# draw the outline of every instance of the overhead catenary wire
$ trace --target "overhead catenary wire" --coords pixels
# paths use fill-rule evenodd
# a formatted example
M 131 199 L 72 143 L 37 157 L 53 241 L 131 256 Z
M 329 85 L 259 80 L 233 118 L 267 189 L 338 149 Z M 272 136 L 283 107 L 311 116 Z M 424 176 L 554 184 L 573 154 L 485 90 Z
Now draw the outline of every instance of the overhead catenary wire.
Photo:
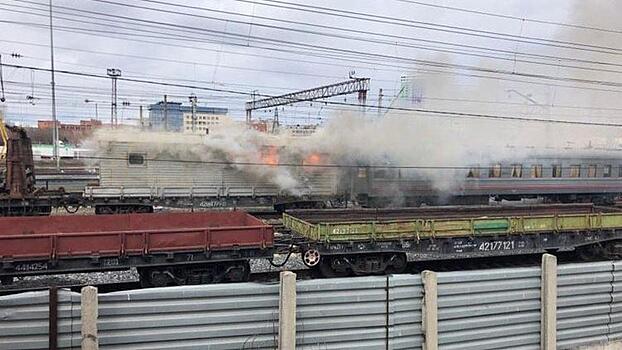
M 155 24 L 209 32 L 214 33 L 228 37 L 246 37 L 261 41 L 274 41 L 283 44 L 306 47 L 309 46 L 320 49 L 327 50 L 343 51 L 343 49 L 331 47 L 327 47 L 316 45 L 312 45 L 294 42 L 290 41 L 266 38 L 262 37 L 237 34 L 224 31 L 218 31 L 175 24 L 158 21 L 154 21 L 142 19 L 136 19 L 131 17 L 114 15 L 107 14 L 108 16 Z M 411 61 L 424 65 L 456 67 L 461 69 L 476 70 L 484 68 L 474 66 L 460 65 L 448 63 L 441 63 L 433 61 L 418 59 L 411 59 Z M 496 59 L 500 59 L 525 63 L 551 65 L 548 63 L 534 61 L 522 60 L 509 57 L 494 57 L 494 56 L 465 53 L 464 54 Z M 622 73 L 622 71 L 600 68 L 596 68 L 576 66 L 561 64 L 556 64 L 556 66 L 566 68 L 597 71 L 616 73 Z M 352 53 L 362 55 L 372 55 L 371 53 L 359 52 L 352 50 L 345 50 Z M 494 70 L 488 69 L 489 72 L 498 74 L 503 72 L 499 70 Z M 507 71 L 507 73 L 518 75 L 523 75 L 523 73 Z M 89 13 L 102 14 L 94 11 L 88 11 L 80 10 Z M 186 38 L 187 40 L 194 41 L 198 39 L 194 38 Z M 13 0 L 15 1 L 30 2 L 26 0 Z M 135 5 L 119 4 L 123 6 L 133 6 Z M 111 2 L 106 0 L 92 0 L 99 1 Z M 439 50 L 442 52 L 451 52 L 446 50 Z M 80 28 L 74 28 L 74 30 L 83 30 Z M 397 57 L 397 59 L 405 59 L 402 57 Z M 115 33 L 108 31 L 102 31 L 104 32 Z M 608 64 L 616 65 L 613 62 Z M 140 29 L 131 29 L 135 31 Z M 456 53 L 455 51 L 450 53 Z
M 452 6 L 435 4 L 420 1 L 410 0 L 396 0 L 394 1 L 405 3 L 434 8 L 445 10 L 449 10 L 480 15 L 528 22 L 551 25 L 577 29 L 595 31 L 618 34 L 622 34 L 622 30 L 584 25 L 580 24 L 569 23 L 547 20 L 538 19 L 516 16 L 503 14 L 480 10 L 476 10 Z
M 389 107 L 383 107 L 375 105 L 361 104 L 333 101 L 319 100 L 317 102 L 326 104 L 370 108 L 382 108 L 387 110 L 391 110 L 411 112 L 454 118 L 471 118 L 510 121 L 536 122 L 573 125 L 593 126 L 622 127 L 622 124 L 612 123 L 602 123 L 585 121 L 565 120 L 538 118 L 528 118 L 512 116 L 507 116 L 477 113 L 473 113 L 454 111 L 435 110 L 416 108 L 397 107 L 393 106 Z M 125 77 L 119 77 L 119 80 L 137 83 L 153 85 L 159 85 L 175 87 L 181 87 L 200 90 L 215 91 L 241 95 L 248 95 L 248 92 L 226 89 L 219 89 L 194 85 L 188 85 L 129 78 Z M 63 74 L 86 77 L 104 79 L 109 79 L 109 77 L 102 75 L 87 73 L 64 70 L 54 70 L 58 74 Z M 23 69 L 29 69 L 49 72 L 50 69 L 45 68 L 2 63 L 2 66 Z M 270 95 L 259 94 L 260 97 L 275 97 Z M 292 98 L 291 103 L 302 102 Z
M 466 73 L 457 71 L 441 71 L 427 68 L 429 69 L 418 69 L 419 71 L 426 72 L 436 73 L 457 75 L 481 78 L 484 79 L 494 79 L 519 82 L 521 83 L 541 85 L 560 87 L 567 88 L 597 91 L 618 92 L 610 89 L 584 87 L 563 85 L 547 83 L 545 84 L 532 81 L 528 81 L 501 77 L 496 77 L 470 73 Z M 301 54 L 308 56 L 324 57 L 325 59 L 326 53 L 319 55 L 315 52 L 294 52 L 290 50 L 284 50 L 276 48 L 259 47 L 262 49 L 274 51 Z M 165 45 L 189 48 L 201 50 L 205 50 L 205 48 L 193 46 L 188 46 L 168 43 L 164 43 Z M 138 40 L 134 38 L 123 38 L 123 40 L 128 40 L 153 44 L 162 45 L 162 42 L 154 42 L 142 40 Z M 274 59 L 284 59 L 268 56 L 258 55 L 254 55 L 250 53 L 245 54 L 232 52 L 227 52 L 232 54 L 258 56 Z M 350 58 L 339 57 L 339 61 L 348 61 L 369 63 L 363 61 L 353 60 Z M 389 65 L 381 63 L 377 63 L 377 65 L 397 68 L 399 66 L 393 65 Z M 82 52 L 94 52 L 91 50 L 84 50 L 76 49 L 73 51 Z M 328 64 L 330 63 L 318 62 L 312 62 L 315 64 Z M 236 69 L 247 69 L 243 67 L 229 67 Z M 94 33 L 82 32 L 82 34 L 95 35 Z M 23 43 L 27 45 L 40 45 L 42 44 Z M 95 52 L 99 54 L 113 54 L 111 53 Z M 158 59 L 146 57 L 142 59 Z M 62 49 L 71 50 L 71 48 L 60 48 Z M 113 38 L 117 38 L 119 37 L 107 36 Z M 0 41 L 11 42 L 6 40 L 2 40 Z
M 476 57 L 509 61 L 529 64 L 546 65 L 550 65 L 550 62 L 544 62 L 522 59 L 517 59 L 515 55 L 528 56 L 557 61 L 556 66 L 566 68 L 615 73 L 622 73 L 622 71 L 602 68 L 585 67 L 565 64 L 560 64 L 559 61 L 570 61 L 587 64 L 610 66 L 622 66 L 622 65 L 617 63 L 547 55 L 521 53 L 510 50 L 488 49 L 499 51 L 509 55 L 505 57 L 450 49 L 436 48 L 412 45 L 391 41 L 382 41 L 348 35 L 340 35 L 322 32 L 296 29 L 273 25 L 269 25 L 258 23 L 254 23 L 254 25 L 275 29 L 294 31 L 310 34 L 381 44 L 402 46 L 415 49 L 428 50 L 438 52 L 472 56 Z M 229 38 L 243 38 L 245 35 L 234 33 L 229 33 L 222 31 L 209 30 L 205 28 L 194 27 L 159 21 L 154 21 L 110 14 L 94 11 L 76 9 L 58 5 L 54 7 L 108 17 L 119 18 L 126 20 L 144 23 L 152 27 L 155 25 L 167 27 L 180 28 L 187 32 L 188 30 L 193 31 L 214 33 Z M 128 7 L 203 18 L 214 20 L 250 25 L 251 22 L 239 21 L 210 16 L 206 16 L 183 12 L 166 10 L 105 0 L 89 0 Z M 298 43 L 255 36 L 246 35 L 246 37 L 261 41 L 272 40 L 278 41 L 282 44 L 297 45 Z M 137 28 L 119 27 L 125 29 L 153 33 L 160 33 Z M 12 1 L 43 5 L 36 2 L 25 0 L 14 0 Z M 91 22 L 65 18 L 65 20 L 74 21 L 98 25 Z M 451 43 L 444 42 L 446 45 Z
M 301 44 L 295 44 L 304 47 L 316 48 L 326 50 L 334 50 L 343 53 L 350 53 L 358 55 L 368 55 L 372 57 L 394 59 L 409 62 L 426 66 L 430 66 L 444 68 L 452 68 L 485 73 L 507 75 L 539 79 L 567 82 L 605 86 L 609 86 L 622 87 L 622 83 L 593 79 L 587 79 L 555 76 L 544 74 L 531 73 L 489 68 L 459 64 L 454 64 L 424 60 L 403 57 L 383 54 L 368 53 L 360 51 L 335 48 L 322 47 L 317 45 Z M 0 22 L 8 22 L 6 21 L 0 20 Z M 45 25 L 40 26 L 45 27 Z
M 499 52 L 504 54 L 511 55 L 506 58 L 477 54 L 473 52 L 464 52 L 444 50 L 438 48 L 419 46 L 410 46 L 393 40 L 380 42 L 359 37 L 332 34 L 325 32 L 312 31 L 273 25 L 268 25 L 254 22 L 238 21 L 227 18 L 200 15 L 193 13 L 181 12 L 117 2 L 108 0 L 88 0 L 115 5 L 174 14 L 249 25 L 254 25 L 261 27 L 318 35 L 392 45 L 393 46 L 401 46 L 441 52 L 449 52 L 486 58 L 515 60 L 513 56 L 517 55 L 524 56 L 547 59 L 557 61 L 570 61 L 597 65 L 618 66 L 622 66 L 621 64 L 591 60 L 584 60 L 574 57 L 564 57 L 540 54 L 521 52 L 514 50 L 508 50 L 455 43 L 445 41 L 433 40 L 360 30 L 352 28 L 346 28 L 301 22 L 278 18 L 254 15 L 248 15 L 226 11 L 210 9 L 203 7 L 173 4 L 169 2 L 150 0 L 138 0 L 144 2 L 161 4 L 189 9 L 194 9 L 214 12 L 217 13 L 233 15 L 300 25 L 306 25 L 326 29 L 336 30 L 351 33 L 357 33 L 388 38 L 424 42 L 450 46 L 454 46 L 485 51 Z M 76 9 L 71 9 L 74 11 L 83 11 Z M 28 1 L 26 0 L 12 0 L 15 1 Z M 527 63 L 535 63 L 533 62 L 527 61 Z
M 278 0 L 264 0 L 261 2 L 254 0 L 232 0 L 232 1 L 279 8 L 311 13 L 323 14 L 343 18 L 349 18 L 372 22 L 390 24 L 415 28 L 426 29 L 464 35 L 509 41 L 530 44 L 547 46 L 560 48 L 579 49 L 589 51 L 605 53 L 618 52 L 622 53 L 622 48 L 618 48 L 581 43 L 511 34 L 442 24 L 380 15 L 348 10 L 337 9 L 328 7 L 295 3 Z
M 485 79 L 490 79 L 522 83 L 524 84 L 539 85 L 550 87 L 558 87 L 572 89 L 592 91 L 611 92 L 617 93 L 622 91 L 604 88 L 548 83 L 512 78 L 490 76 L 478 74 L 462 72 L 453 70 L 448 71 L 432 69 L 427 68 L 423 69 L 413 69 L 418 72 L 427 73 L 443 74 L 470 77 Z M 212 66 L 212 65 L 199 62 L 185 61 L 165 58 L 130 55 L 122 53 L 116 53 L 56 46 L 54 49 L 97 54 L 102 55 L 108 55 L 132 58 L 143 60 L 147 60 L 198 65 Z M 228 54 L 244 55 L 297 62 L 334 66 L 336 63 L 324 62 L 317 62 L 295 59 L 253 54 L 251 53 L 239 53 L 229 51 Z M 202 47 L 180 45 L 168 43 L 154 42 L 129 38 L 123 38 L 126 40 L 162 46 L 163 45 L 201 50 L 206 50 L 206 48 Z M 0 39 L 0 42 L 4 42 L 29 46 L 48 47 L 44 44 L 30 43 L 29 42 Z M 414 68 L 379 62 L 374 62 L 377 66 L 398 68 L 391 71 L 401 71 Z M 350 59 L 352 58 L 339 57 L 339 61 L 344 61 L 362 63 L 369 63 L 364 61 Z M 308 53 L 308 55 L 321 58 L 333 58 L 312 53 Z M 249 70 L 245 67 L 237 67 L 229 66 L 230 69 L 238 69 Z M 231 83 L 215 82 L 205 82 L 207 83 L 236 85 Z M 302 54 L 296 52 L 285 50 L 281 51 L 294 54 Z M 299 73 L 289 72 L 285 74 L 297 75 Z M 373 79 L 376 81 L 384 81 L 381 79 Z M 375 71 L 379 68 L 373 68 Z
M 583 110 L 622 111 L 622 108 L 614 107 L 603 107 L 572 105 L 557 104 L 540 106 L 538 105 L 527 105 L 524 103 L 462 98 L 454 98 L 426 95 L 423 100 L 456 102 L 463 103 L 488 104 L 511 106 L 524 106 L 542 107 L 558 109 L 570 109 Z M 91 96 L 98 96 L 102 98 L 102 103 L 109 103 L 103 100 L 109 96 L 109 89 L 104 87 L 92 87 L 69 85 L 60 85 L 56 88 L 59 90 L 73 93 L 72 96 L 79 97 L 86 95 Z M 131 99 L 159 98 L 162 94 L 156 92 L 152 93 L 145 93 L 141 90 L 124 89 L 122 98 Z M 223 95 L 216 96 L 198 95 L 199 99 L 214 99 L 212 98 L 224 99 L 246 100 L 247 96 L 241 96 L 237 95 L 233 96 Z M 32 84 L 13 81 L 5 82 L 10 85 L 16 85 L 22 87 L 28 87 Z M 185 94 L 168 93 L 169 97 L 184 99 L 188 97 Z M 193 80 L 164 78 L 164 80 L 192 82 L 196 83 L 203 81 Z M 395 98 L 400 96 L 392 94 L 385 94 L 382 96 Z M 47 87 L 42 83 L 34 85 L 38 87 Z M 290 92 L 293 88 L 280 88 Z M 144 76 L 140 75 L 136 77 L 149 78 L 149 76 Z M 28 90 L 24 89 L 22 93 L 27 94 Z M 386 89 L 386 91 L 391 91 L 391 89 Z

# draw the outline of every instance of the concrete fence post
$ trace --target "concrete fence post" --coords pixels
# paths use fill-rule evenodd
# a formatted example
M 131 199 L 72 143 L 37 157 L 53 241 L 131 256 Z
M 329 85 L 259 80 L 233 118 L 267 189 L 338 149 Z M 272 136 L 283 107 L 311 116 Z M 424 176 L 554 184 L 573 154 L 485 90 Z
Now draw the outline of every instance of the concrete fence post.
M 438 303 L 437 305 L 438 293 L 437 276 L 436 272 L 430 271 L 423 271 L 421 276 L 424 288 L 424 296 L 422 308 L 422 326 L 424 338 L 423 350 L 438 350 Z
M 88 286 L 81 289 L 81 349 L 84 350 L 98 350 L 97 320 L 98 316 L 98 291 L 96 287 Z
M 541 280 L 541 350 L 556 350 L 556 322 L 557 300 L 557 257 L 546 253 L 542 257 Z
M 280 274 L 279 323 L 278 350 L 295 350 L 296 346 L 296 274 L 289 271 L 283 271 Z

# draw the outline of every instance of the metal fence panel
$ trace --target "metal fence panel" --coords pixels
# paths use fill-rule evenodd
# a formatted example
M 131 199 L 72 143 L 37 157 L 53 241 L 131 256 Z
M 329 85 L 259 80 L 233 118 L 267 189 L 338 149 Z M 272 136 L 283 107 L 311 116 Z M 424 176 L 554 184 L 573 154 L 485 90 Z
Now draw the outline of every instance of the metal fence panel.
M 181 349 L 270 349 L 274 349 L 278 332 L 278 285 L 269 285 L 250 283 L 160 288 L 102 294 L 99 297 L 99 316 L 98 327 L 100 344 L 103 348 L 120 347 L 136 349 Z
M 383 276 L 373 277 L 346 278 L 303 281 L 297 283 L 297 348 L 304 349 L 377 349 L 386 347 L 387 323 L 387 277 Z
M 274 349 L 277 343 L 279 292 L 278 284 L 239 283 L 146 289 L 104 294 L 99 295 L 99 341 L 102 349 Z M 297 281 L 297 349 L 421 349 L 423 340 L 421 325 L 423 290 L 420 274 Z M 540 341 L 540 267 L 438 273 L 438 324 L 440 349 L 538 349 Z M 558 349 L 571 349 L 584 345 L 622 339 L 622 262 L 597 262 L 576 264 L 560 264 L 558 268 L 557 335 Z M 48 347 L 49 296 L 47 291 L 0 297 L 0 349 L 44 349 Z M 61 289 L 58 295 L 58 342 L 61 349 L 80 349 L 80 295 Z
M 7 296 L 0 298 L 0 350 L 27 349 L 48 349 L 49 345 L 49 291 L 39 291 Z M 81 337 L 79 326 L 76 331 L 73 325 L 76 319 L 72 315 L 78 309 L 78 321 L 80 304 L 79 295 L 66 290 L 58 290 L 58 349 L 70 348 L 75 339 L 79 342 Z
M 394 275 L 389 280 L 389 308 L 388 312 L 389 328 L 389 349 L 422 349 L 423 337 L 421 325 L 422 323 L 422 313 L 421 313 L 423 294 L 423 287 L 420 275 Z
M 593 263 L 565 264 L 558 266 L 557 334 L 558 349 L 570 349 L 591 343 L 606 342 L 610 331 L 612 298 L 614 275 L 612 262 L 597 262 Z
M 438 311 L 439 349 L 505 349 L 511 343 L 513 348 L 538 349 L 540 341 L 540 268 L 514 268 L 503 269 L 438 273 Z

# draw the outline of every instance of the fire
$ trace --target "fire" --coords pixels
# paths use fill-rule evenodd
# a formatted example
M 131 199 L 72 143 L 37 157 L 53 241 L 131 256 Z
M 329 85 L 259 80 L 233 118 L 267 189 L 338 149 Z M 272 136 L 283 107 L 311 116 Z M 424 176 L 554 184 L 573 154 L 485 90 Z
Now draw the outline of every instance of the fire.
M 266 146 L 262 151 L 261 158 L 263 163 L 271 165 L 275 165 L 279 164 L 279 157 L 278 150 L 276 147 L 272 146 Z
M 319 165 L 323 163 L 322 161 L 322 157 L 320 154 L 314 153 L 309 155 L 305 158 L 305 159 L 303 163 L 305 165 Z

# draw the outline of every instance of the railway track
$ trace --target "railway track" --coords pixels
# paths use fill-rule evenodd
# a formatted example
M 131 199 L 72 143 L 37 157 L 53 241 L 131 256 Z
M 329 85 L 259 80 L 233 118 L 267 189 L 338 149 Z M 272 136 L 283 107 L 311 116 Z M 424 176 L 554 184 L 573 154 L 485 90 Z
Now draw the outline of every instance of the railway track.
M 14 286 L 0 286 L 0 296 L 4 295 L 8 295 L 46 290 L 53 288 L 60 289 L 68 289 L 75 292 L 79 292 L 84 286 L 92 286 L 97 287 L 100 293 L 106 293 L 139 289 L 143 288 L 139 281 L 122 281 L 120 282 L 90 283 L 69 283 L 57 282 L 49 285 L 24 287 Z M 281 271 L 266 271 L 251 274 L 248 282 L 265 283 L 275 283 L 279 281 L 279 276 Z M 290 270 L 296 273 L 299 279 L 310 279 L 313 277 L 311 271 L 307 269 L 302 269 L 298 270 Z
M 439 272 L 481 270 L 503 268 L 536 267 L 541 265 L 541 255 L 522 255 L 498 257 L 488 257 L 465 259 L 460 259 L 425 261 L 409 261 L 406 274 L 418 274 L 426 270 Z M 143 288 L 139 281 L 121 281 L 123 282 L 89 284 L 85 283 L 57 283 L 48 286 L 24 287 L 0 286 L 0 296 L 39 291 L 49 290 L 53 288 L 59 289 L 64 288 L 78 293 L 84 286 L 92 286 L 97 287 L 100 293 L 106 293 L 139 289 Z M 265 271 L 250 274 L 249 282 L 262 283 L 278 283 L 280 271 Z M 298 280 L 308 280 L 324 278 L 311 269 L 296 269 L 288 271 L 296 272 Z M 557 253 L 559 264 L 586 262 L 570 252 Z M 591 259 L 590 261 L 608 261 L 604 259 Z M 353 278 L 358 276 L 350 276 L 345 278 Z

